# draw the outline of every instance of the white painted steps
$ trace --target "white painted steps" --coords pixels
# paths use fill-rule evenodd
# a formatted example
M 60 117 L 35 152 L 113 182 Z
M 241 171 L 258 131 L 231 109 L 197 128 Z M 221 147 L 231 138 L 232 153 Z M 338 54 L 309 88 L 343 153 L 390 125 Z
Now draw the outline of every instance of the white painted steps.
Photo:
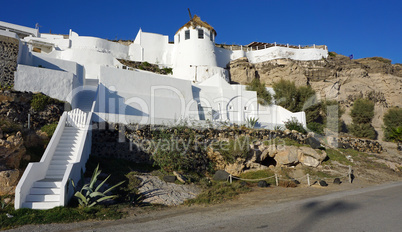
M 46 174 L 45 179 L 34 182 L 29 194 L 22 205 L 23 208 L 44 209 L 49 209 L 60 205 L 61 182 L 66 171 L 68 163 L 76 162 L 77 153 L 79 148 L 77 144 L 83 139 L 84 134 L 84 130 L 78 128 L 65 126 L 60 141 L 56 148 Z

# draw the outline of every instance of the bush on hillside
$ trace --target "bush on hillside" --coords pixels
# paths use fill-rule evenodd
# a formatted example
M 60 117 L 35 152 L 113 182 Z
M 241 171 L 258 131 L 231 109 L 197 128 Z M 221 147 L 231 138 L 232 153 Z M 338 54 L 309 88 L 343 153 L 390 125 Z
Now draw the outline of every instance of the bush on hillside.
M 252 82 L 247 85 L 246 90 L 252 91 L 256 91 L 257 93 L 258 103 L 262 105 L 270 105 L 272 101 L 272 97 L 270 92 L 266 89 L 265 84 L 266 83 L 260 82 L 261 81 L 257 78 L 256 78 L 252 80 Z
M 355 101 L 351 111 L 351 115 L 353 122 L 353 123 L 358 124 L 371 123 L 371 121 L 374 116 L 374 104 L 371 100 L 365 99 L 360 98 Z
M 295 130 L 301 133 L 306 133 L 306 131 L 301 123 L 299 122 L 298 121 L 295 117 L 292 117 L 291 119 L 285 122 L 285 127 L 290 130 Z
M 402 130 L 402 108 L 392 108 L 387 111 L 383 118 L 384 126 L 384 131 L 385 139 L 389 141 L 400 142 L 402 142 L 402 134 L 401 136 Z
M 374 103 L 371 101 L 367 99 L 362 99 L 360 98 L 355 101 L 351 111 L 352 123 L 348 128 L 349 128 L 349 130 L 354 136 L 362 138 L 376 139 L 377 135 L 377 134 L 372 125 L 371 124 L 372 119 L 374 116 Z
M 277 104 L 293 112 L 298 112 L 306 109 L 311 106 L 315 104 L 316 100 L 315 96 L 315 92 L 310 86 L 306 86 L 296 87 L 295 83 L 290 81 L 281 79 L 280 81 L 273 84 L 273 88 L 275 92 L 274 98 L 275 98 Z
M 362 123 L 358 124 L 352 123 L 348 128 L 349 130 L 354 136 L 362 138 L 375 139 L 376 139 L 377 135 L 377 134 L 373 126 L 369 123 Z

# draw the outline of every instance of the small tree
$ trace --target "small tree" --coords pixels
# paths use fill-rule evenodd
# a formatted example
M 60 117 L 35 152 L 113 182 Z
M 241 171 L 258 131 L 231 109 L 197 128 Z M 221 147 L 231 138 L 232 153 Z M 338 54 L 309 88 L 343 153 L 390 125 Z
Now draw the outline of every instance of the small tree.
M 262 105 L 270 105 L 272 100 L 272 97 L 269 91 L 268 92 L 265 86 L 265 83 L 261 82 L 260 81 L 258 78 L 256 78 L 252 80 L 252 82 L 247 85 L 246 90 L 252 91 L 256 91 L 257 93 L 258 103 Z
M 281 79 L 280 81 L 273 84 L 273 88 L 275 92 L 275 97 L 277 104 L 293 112 L 297 112 L 299 111 L 306 110 L 305 104 L 309 104 L 308 102 L 315 99 L 311 98 L 315 96 L 315 92 L 310 86 L 306 86 L 296 87 L 295 83 L 290 81 Z
M 402 108 L 392 108 L 387 111 L 383 118 L 384 126 L 384 131 L 385 139 L 389 141 L 402 142 L 402 137 L 401 133 L 402 129 Z
M 377 134 L 372 125 L 371 124 L 372 119 L 374 116 L 374 103 L 371 101 L 367 99 L 357 99 L 354 103 L 353 107 L 351 111 L 352 123 L 349 127 L 350 132 L 354 135 L 358 137 L 364 138 L 375 139 Z
M 273 88 L 275 92 L 274 98 L 276 99 L 276 103 L 281 106 L 293 112 L 297 111 L 298 103 L 298 93 L 297 88 L 295 85 L 295 83 L 290 81 L 281 79 L 280 81 L 273 84 Z

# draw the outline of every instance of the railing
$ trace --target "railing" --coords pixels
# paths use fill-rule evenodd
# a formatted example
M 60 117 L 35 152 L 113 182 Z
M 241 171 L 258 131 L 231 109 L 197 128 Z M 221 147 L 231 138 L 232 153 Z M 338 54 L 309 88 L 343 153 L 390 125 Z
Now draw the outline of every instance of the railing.
M 17 209 L 21 208 L 22 204 L 25 200 L 27 195 L 29 195 L 30 190 L 34 182 L 45 178 L 48 168 L 52 159 L 57 146 L 63 133 L 67 116 L 67 112 L 64 112 L 61 117 L 54 133 L 40 161 L 41 162 L 29 163 L 16 188 L 15 193 L 15 208 Z
M 85 164 L 89 157 L 91 151 L 92 139 L 92 130 L 91 126 L 92 116 L 93 112 L 89 112 L 86 118 L 85 123 L 85 127 L 83 128 L 85 135 L 84 133 L 83 139 L 80 143 L 75 162 L 67 165 L 67 168 L 62 180 L 61 187 L 62 190 L 60 196 L 60 205 L 64 206 L 64 205 L 68 204 L 69 199 L 73 196 L 74 190 L 71 184 L 72 179 L 76 184 L 81 178 L 81 170 L 84 174 L 85 170 Z
M 234 51 L 242 50 L 246 52 L 251 51 L 261 50 L 273 47 L 281 47 L 297 49 L 312 49 L 310 48 L 317 49 L 321 49 L 328 50 L 327 46 L 325 45 L 318 45 L 314 44 L 310 45 L 297 45 L 283 44 L 279 44 L 275 42 L 273 43 L 264 43 L 252 45 L 251 46 L 245 45 L 221 45 L 222 48 L 225 48 Z

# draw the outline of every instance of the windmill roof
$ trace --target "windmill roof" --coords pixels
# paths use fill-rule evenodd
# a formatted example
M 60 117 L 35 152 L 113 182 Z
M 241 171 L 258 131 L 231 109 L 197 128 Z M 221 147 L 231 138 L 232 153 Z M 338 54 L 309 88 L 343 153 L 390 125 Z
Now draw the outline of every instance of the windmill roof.
M 216 37 L 217 33 L 213 27 L 206 22 L 202 21 L 199 16 L 195 15 L 194 16 L 189 22 L 188 22 L 179 29 L 176 33 L 177 34 L 181 29 L 186 28 L 192 27 L 195 28 L 198 26 L 206 28 L 211 31 L 215 34 Z

